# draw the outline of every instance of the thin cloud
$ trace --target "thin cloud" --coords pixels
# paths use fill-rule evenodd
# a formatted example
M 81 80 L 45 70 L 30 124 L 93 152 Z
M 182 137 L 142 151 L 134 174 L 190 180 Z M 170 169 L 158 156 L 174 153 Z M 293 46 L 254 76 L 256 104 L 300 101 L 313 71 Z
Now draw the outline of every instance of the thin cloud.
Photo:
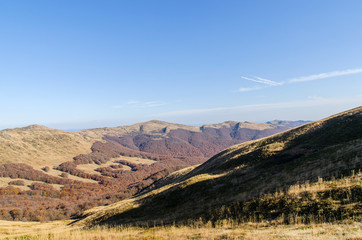
M 240 92 L 245 92 L 258 90 L 263 89 L 269 87 L 281 86 L 286 84 L 290 84 L 302 82 L 313 81 L 328 78 L 336 77 L 355 74 L 362 73 L 362 68 L 357 68 L 359 69 L 350 69 L 339 71 L 335 71 L 317 74 L 306 76 L 298 77 L 290 79 L 284 82 L 278 82 L 263 78 L 254 76 L 256 77 L 251 78 L 249 77 L 241 76 L 242 79 L 258 83 L 265 84 L 262 86 L 257 86 L 245 88 L 241 88 L 237 91 Z
M 246 80 L 258 83 L 263 85 L 259 85 L 251 87 L 247 87 L 240 88 L 239 87 L 238 92 L 246 92 L 258 90 L 269 87 L 282 85 L 282 83 L 259 77 L 255 76 L 253 78 L 242 76 L 241 77 L 241 78 Z
M 260 83 L 271 86 L 277 86 L 282 84 L 278 82 L 277 82 L 267 79 L 259 77 L 249 78 L 250 77 L 241 76 L 242 79 L 248 80 L 254 82 Z
M 274 86 L 282 85 L 282 83 L 278 82 L 263 78 L 259 77 L 254 77 L 257 79 L 262 83 L 267 85 Z
M 362 100 L 362 95 L 357 95 L 357 96 L 346 98 L 326 98 L 314 96 L 310 97 L 309 96 L 306 100 L 300 101 L 272 103 L 262 104 L 252 104 L 248 105 L 234 106 L 214 108 L 192 109 L 176 111 L 161 113 L 154 116 L 158 117 L 164 117 L 183 116 L 199 114 L 204 113 L 212 113 L 232 111 L 245 112 L 245 113 L 259 111 L 275 109 L 286 109 L 293 108 L 291 109 L 309 107 L 334 105 L 349 104 L 360 104 Z
M 358 68 L 360 69 L 350 69 L 339 71 L 335 71 L 331 72 L 323 73 L 312 75 L 299 77 L 288 80 L 289 83 L 303 82 L 317 80 L 321 79 L 348 75 L 362 73 L 362 68 Z

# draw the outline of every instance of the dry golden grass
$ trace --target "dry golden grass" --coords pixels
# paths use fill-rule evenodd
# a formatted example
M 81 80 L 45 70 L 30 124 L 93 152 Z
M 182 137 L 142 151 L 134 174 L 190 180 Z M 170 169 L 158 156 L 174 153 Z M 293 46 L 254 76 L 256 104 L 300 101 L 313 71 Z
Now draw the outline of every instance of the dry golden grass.
M 125 160 L 131 163 L 136 164 L 143 164 L 150 165 L 156 162 L 156 161 L 149 159 L 142 158 L 136 157 L 121 156 L 121 157 L 113 159 L 115 160 L 113 161 L 121 160 Z
M 23 179 L 14 179 L 7 177 L 2 177 L 4 178 L 0 178 L 0 187 L 5 187 L 9 186 L 8 183 L 15 180 L 20 180 L 24 181 L 25 185 L 23 186 L 15 186 L 14 184 L 14 187 L 18 188 L 25 191 L 31 189 L 27 186 L 30 185 L 33 183 L 44 183 L 40 181 L 35 181 Z M 63 185 L 57 184 L 48 184 L 54 187 L 55 189 L 60 190 Z
M 0 131 L 0 164 L 7 163 L 24 163 L 29 165 L 38 170 L 46 166 L 50 167 L 49 175 L 58 176 L 60 175 L 59 171 L 51 169 L 66 161 L 72 161 L 74 157 L 80 154 L 85 154 L 90 153 L 92 144 L 96 141 L 103 141 L 102 139 L 105 135 L 114 136 L 121 136 L 126 134 L 141 133 L 151 134 L 155 132 L 160 135 L 166 135 L 170 130 L 183 129 L 195 132 L 199 132 L 202 130 L 197 126 L 190 126 L 159 121 L 149 121 L 149 122 L 134 124 L 134 125 L 111 128 L 90 129 L 76 132 L 68 132 L 37 125 L 33 125 L 22 128 L 7 129 Z M 244 122 L 239 124 L 239 128 L 247 128 L 260 130 L 272 128 L 270 124 Z M 122 157 L 118 159 L 126 160 L 135 164 L 153 164 L 155 161 L 147 159 L 128 157 Z M 88 173 L 98 173 L 94 171 L 98 166 L 94 164 L 82 165 L 78 167 Z M 211 125 L 206 125 L 203 127 L 211 127 L 215 128 L 226 127 L 237 124 L 237 122 L 228 121 L 223 123 Z M 87 182 L 97 182 L 92 180 L 69 176 L 72 179 Z M 131 168 L 125 167 L 126 171 Z
M 98 168 L 105 167 L 109 167 L 109 166 L 117 164 L 113 161 L 108 161 L 107 163 L 101 164 L 94 164 L 96 163 L 88 164 L 81 164 L 77 165 L 77 169 L 81 170 L 87 173 L 94 174 L 102 175 L 100 174 L 102 173 L 95 171 Z M 122 170 L 131 170 L 131 167 L 124 165 L 123 166 Z
M 90 153 L 92 144 L 97 140 L 95 139 L 86 138 L 76 133 L 67 132 L 36 125 L 23 128 L 8 129 L 0 131 L 0 163 L 25 163 L 33 167 L 56 166 L 63 162 L 72 160 L 75 155 Z
M 271 129 L 276 127 L 266 123 L 258 123 L 246 122 L 242 122 L 228 121 L 226 122 L 221 123 L 217 124 L 205 125 L 203 127 L 217 128 L 228 127 L 228 128 L 232 126 L 232 125 L 239 124 L 238 128 L 246 128 L 256 130 L 260 130 Z
M 98 183 L 98 181 L 90 179 L 83 178 L 69 174 L 68 175 L 68 179 L 70 179 L 84 182 L 93 183 Z M 64 172 L 55 169 L 54 170 L 52 166 L 49 166 L 50 168 L 48 172 L 43 172 L 49 175 L 56 176 L 54 177 L 58 177 Z M 38 170 L 42 170 L 41 167 L 34 167 L 34 169 Z M 95 173 L 97 172 L 93 172 L 91 173 Z
M 177 185 L 181 188 L 184 188 L 192 184 L 212 179 L 220 177 L 225 174 L 216 175 L 202 174 L 203 175 L 198 175 L 180 182 L 176 181 L 174 183 L 170 183 L 164 186 L 151 191 L 144 194 L 123 200 L 107 206 L 101 206 L 86 210 L 83 214 L 88 217 L 85 218 L 76 223 L 77 226 L 87 225 L 94 221 L 94 219 L 97 219 L 103 216 L 107 216 L 117 214 L 139 207 L 143 199 L 154 196 L 167 190 Z
M 192 166 L 184 168 L 173 172 L 168 175 L 162 179 L 162 180 L 158 182 L 163 186 L 167 184 L 169 184 L 176 181 L 181 177 L 184 176 L 199 166 L 200 166 L 200 164 Z
M 125 160 L 131 163 L 136 164 L 141 164 L 150 165 L 156 162 L 156 161 L 153 160 L 136 157 L 132 157 L 122 156 L 121 157 L 115 158 L 113 158 L 109 161 L 105 163 L 101 164 L 94 164 L 96 163 L 88 164 L 81 164 L 77 165 L 77 169 L 84 171 L 87 173 L 93 174 L 97 174 L 101 175 L 99 172 L 95 171 L 98 168 L 104 167 L 108 167 L 112 165 L 115 165 L 120 164 L 116 162 L 120 160 Z M 122 164 L 123 166 L 123 168 L 121 170 L 131 171 L 131 167 Z
M 214 228 L 209 224 L 200 224 L 194 223 L 189 226 L 166 226 L 144 228 L 136 227 L 116 227 L 112 228 L 98 227 L 91 229 L 84 229 L 68 226 L 69 221 L 60 221 L 45 223 L 34 223 L 10 222 L 0 221 L 0 239 L 16 239 L 59 240 L 63 240 L 70 239 L 74 240 L 97 239 L 107 240 L 120 239 L 241 239 L 250 240 L 267 239 L 300 240 L 305 239 L 316 240 L 337 239 L 354 240 L 361 239 L 362 235 L 362 223 L 319 224 L 305 225 L 272 225 L 265 223 L 236 225 L 226 222 L 221 223 Z
M 190 185 L 204 181 L 221 177 L 228 173 L 227 172 L 217 175 L 201 174 L 182 180 L 182 175 L 179 177 L 166 182 L 169 183 L 144 194 L 123 200 L 107 206 L 102 206 L 90 209 L 84 212 L 85 218 L 74 224 L 80 226 L 87 225 L 92 225 L 96 219 L 97 219 L 122 213 L 130 210 L 131 209 L 138 208 L 143 200 L 147 198 L 156 196 L 176 186 L 180 188 L 185 188 Z M 290 186 L 287 194 L 295 194 L 297 195 L 303 192 L 308 192 L 315 193 L 319 191 L 323 191 L 334 188 L 349 187 L 355 185 L 362 185 L 362 172 L 355 173 L 353 172 L 350 176 L 335 180 L 325 181 L 321 178 L 318 182 L 310 183 L 303 183 Z M 283 192 L 277 192 L 268 195 L 281 195 L 286 194 Z M 238 200 L 239 196 L 235 195 L 233 200 Z M 189 168 L 187 172 L 193 168 Z M 166 216 L 164 220 L 168 220 Z
M 200 127 L 194 126 L 190 126 L 179 124 L 170 123 L 154 120 L 150 121 L 127 126 L 122 126 L 109 128 L 109 127 L 104 128 L 90 129 L 84 130 L 77 132 L 79 134 L 87 138 L 91 138 L 92 139 L 96 138 L 101 139 L 104 135 L 113 136 L 118 136 L 135 133 L 142 132 L 140 133 L 150 134 L 156 132 L 160 133 L 160 134 L 169 132 L 170 130 L 179 129 L 179 128 L 184 129 L 191 131 L 200 132 Z
M 100 139 L 85 137 L 77 133 L 68 132 L 36 125 L 22 128 L 8 129 L 0 131 L 0 164 L 7 163 L 25 163 L 37 170 L 42 170 L 43 167 L 47 166 L 51 169 L 46 174 L 59 177 L 62 172 L 54 169 L 53 168 L 66 161 L 72 161 L 74 156 L 90 153 L 92 144 Z M 93 183 L 97 183 L 97 181 L 91 180 L 69 175 L 69 179 Z M 4 178 L 0 178 L 0 187 L 7 186 L 7 183 L 11 180 Z M 25 186 L 23 187 L 18 187 L 24 190 L 30 190 Z M 27 184 L 31 184 L 32 181 L 25 180 Z M 60 185 L 55 187 L 59 189 Z
M 196 178 L 186 179 L 188 180 L 180 182 L 178 181 L 172 182 L 166 185 L 140 195 L 123 200 L 107 206 L 101 206 L 90 209 L 85 211 L 83 215 L 87 217 L 77 222 L 76 225 L 81 226 L 89 224 L 95 219 L 105 215 L 111 215 L 120 213 L 135 208 L 139 207 L 139 202 L 148 197 L 154 196 L 167 190 L 177 185 L 184 186 L 184 187 L 191 182 L 197 182 L 197 180 L 204 180 L 213 178 L 216 176 L 206 175 L 199 176 L 196 176 Z M 192 169 L 192 167 L 189 168 Z
M 321 178 L 318 179 L 318 182 L 311 184 L 308 182 L 302 184 L 298 184 L 290 186 L 288 191 L 286 192 L 289 194 L 295 194 L 297 195 L 303 192 L 307 192 L 314 193 L 322 191 L 330 190 L 337 187 L 340 188 L 345 188 L 350 187 L 356 185 L 362 186 L 362 173 L 360 170 L 357 174 L 353 171 L 351 175 L 351 176 L 339 179 L 335 179 L 331 181 L 325 181 Z
M 51 233 L 65 232 L 75 228 L 71 228 L 67 226 L 71 221 L 70 220 L 66 221 L 65 220 L 61 221 L 54 221 L 45 223 L 35 222 L 24 222 L 8 221 L 4 221 L 0 220 L 0 239 L 8 238 L 9 239 L 16 239 L 16 237 L 27 235 L 41 235 Z
M 141 132 L 147 134 L 151 134 L 156 132 L 161 135 L 170 132 L 171 130 L 182 129 L 195 132 L 201 132 L 200 126 L 191 126 L 179 124 L 170 123 L 156 120 L 145 122 L 127 126 L 122 126 L 110 128 L 106 127 L 107 128 L 90 129 L 77 132 L 79 134 L 85 137 L 93 139 L 101 139 L 105 135 L 114 136 L 118 136 L 127 134 L 131 134 L 135 132 Z M 239 128 L 246 128 L 258 130 L 261 130 L 275 128 L 272 125 L 264 123 L 255 123 L 243 122 L 239 124 Z M 226 127 L 231 127 L 239 122 L 229 121 L 221 123 L 217 124 L 205 125 L 203 127 L 217 128 Z

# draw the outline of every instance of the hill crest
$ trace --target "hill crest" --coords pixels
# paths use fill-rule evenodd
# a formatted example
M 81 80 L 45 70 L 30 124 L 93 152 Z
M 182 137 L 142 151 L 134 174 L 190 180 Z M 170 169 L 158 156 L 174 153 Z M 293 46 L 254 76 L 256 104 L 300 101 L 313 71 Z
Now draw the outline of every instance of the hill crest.
M 219 209 L 230 209 L 222 213 L 231 216 L 243 211 L 242 204 L 254 204 L 265 203 L 263 199 L 258 197 L 264 194 L 287 190 L 293 185 L 305 182 L 310 183 L 317 182 L 321 179 L 337 179 L 355 172 L 362 168 L 362 106 L 354 109 L 268 137 L 234 146 L 223 151 L 199 166 L 175 178 L 167 179 L 164 185 L 161 180 L 154 190 L 149 190 L 135 197 L 105 207 L 101 207 L 85 212 L 84 218 L 77 223 L 81 225 L 108 224 L 112 225 L 123 224 L 134 224 L 138 225 L 160 223 L 185 222 L 199 218 L 212 219 L 214 215 Z M 338 211 L 333 212 L 333 218 L 340 216 L 338 212 L 343 211 L 347 214 L 353 214 L 355 207 L 350 208 L 352 213 L 348 212 L 347 204 L 358 207 L 359 198 L 350 198 L 350 202 L 346 201 L 346 206 L 341 202 L 333 202 L 338 195 L 333 195 L 332 202 L 323 196 L 330 193 L 319 192 L 316 196 L 316 202 L 312 199 L 304 199 L 312 204 L 318 204 L 318 201 L 326 201 L 326 207 L 335 207 Z M 351 190 L 342 188 L 335 191 L 361 191 L 360 187 L 355 188 Z M 294 201 L 299 201 L 300 196 L 287 195 Z M 314 211 L 310 209 L 302 216 L 308 221 L 308 211 Z M 252 214 L 259 217 L 257 207 Z M 283 198 L 274 199 L 282 204 Z M 322 216 L 321 220 L 330 218 L 326 215 Z M 314 216 L 319 217 L 316 211 Z
M 92 206 L 108 204 L 133 195 L 170 173 L 178 169 L 202 163 L 209 157 L 234 144 L 274 134 L 289 129 L 285 126 L 267 125 L 246 123 L 246 128 L 244 123 L 229 122 L 217 125 L 199 127 L 155 121 L 151 121 L 142 123 L 122 127 L 84 130 L 79 132 L 68 132 L 41 126 L 36 126 L 0 131 L 0 197 L 4 199 L 0 208 L 0 217 L 10 220 L 22 219 L 35 220 L 39 219 L 52 220 L 68 217 Z M 20 207 L 24 213 L 15 217 L 9 212 L 15 205 Z M 40 208 L 46 208 L 50 210 L 39 213 Z M 66 210 L 62 210 L 60 203 L 66 206 Z M 32 196 L 42 194 L 34 200 Z M 53 196 L 50 201 L 46 196 Z M 264 126 L 254 128 L 250 126 Z

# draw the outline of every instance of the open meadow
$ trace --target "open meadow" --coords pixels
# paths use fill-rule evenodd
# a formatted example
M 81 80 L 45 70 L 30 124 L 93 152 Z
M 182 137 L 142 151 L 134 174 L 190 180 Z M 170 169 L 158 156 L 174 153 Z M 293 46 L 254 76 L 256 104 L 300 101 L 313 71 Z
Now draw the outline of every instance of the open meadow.
M 0 221 L 0 239 L 15 240 L 64 240 L 68 239 L 77 240 L 91 239 L 98 240 L 129 239 L 230 239 L 244 239 L 248 240 L 267 239 L 282 239 L 284 240 L 291 239 L 329 240 L 338 239 L 353 240 L 362 239 L 362 223 L 354 222 L 350 222 L 327 224 L 314 224 L 304 225 L 300 224 L 294 225 L 282 225 L 263 223 L 257 223 L 233 224 L 229 222 L 221 223 L 213 227 L 209 224 L 198 224 L 196 221 L 189 226 L 177 226 L 139 227 L 126 227 L 120 226 L 112 228 L 102 227 L 97 227 L 90 229 L 82 229 L 78 227 L 69 226 L 69 221 L 57 221 L 45 223 Z

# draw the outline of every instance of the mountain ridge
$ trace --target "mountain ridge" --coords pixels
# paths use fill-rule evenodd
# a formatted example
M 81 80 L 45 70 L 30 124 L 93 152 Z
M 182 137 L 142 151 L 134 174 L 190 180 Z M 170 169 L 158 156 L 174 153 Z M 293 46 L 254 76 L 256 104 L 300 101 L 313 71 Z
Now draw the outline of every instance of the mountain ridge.
M 333 190 L 333 185 L 327 190 L 322 190 L 311 195 L 279 195 L 284 197 L 259 197 L 265 194 L 281 191 L 287 191 L 289 187 L 302 182 L 318 183 L 321 179 L 332 180 L 358 172 L 362 166 L 362 106 L 354 109 L 268 137 L 234 146 L 221 152 L 199 166 L 176 177 L 167 182 L 134 197 L 108 206 L 89 210 L 84 213 L 83 218 L 75 224 L 90 226 L 101 225 L 116 225 L 129 224 L 134 225 L 161 224 L 169 224 L 180 222 L 185 222 L 202 218 L 207 221 L 215 219 L 215 213 L 221 209 L 226 209 L 222 216 L 245 218 L 241 214 L 247 210 L 250 215 L 260 219 L 260 212 L 263 206 L 258 204 L 270 204 L 264 201 L 276 201 L 280 204 L 285 204 L 284 198 L 292 200 L 297 210 L 291 209 L 287 211 L 299 211 L 300 217 L 304 221 L 308 222 L 311 216 L 320 221 L 331 221 L 351 216 L 358 217 L 358 209 L 361 204 L 361 185 L 344 187 Z M 263 216 L 273 219 L 280 217 L 288 212 L 279 209 L 278 205 L 274 205 L 262 212 Z M 340 202 L 338 192 L 349 192 L 355 194 Z M 291 213 L 283 221 L 297 220 L 298 212 Z M 325 212 L 319 216 L 318 209 Z M 270 215 L 271 210 L 276 211 L 274 215 Z
M 26 144 L 32 141 L 43 139 L 51 140 L 51 134 L 56 138 L 63 138 L 68 141 L 66 148 L 71 153 L 66 155 L 71 155 L 75 156 L 82 153 L 84 154 L 90 152 L 91 144 L 92 142 L 103 141 L 104 136 L 120 136 L 130 134 L 137 134 L 141 133 L 146 134 L 151 134 L 155 133 L 165 135 L 172 130 L 183 129 L 195 132 L 200 132 L 206 128 L 213 128 L 230 127 L 239 123 L 244 128 L 259 130 L 271 129 L 272 127 L 265 123 L 250 123 L 230 121 L 214 124 L 198 126 L 191 126 L 180 124 L 166 122 L 158 120 L 152 120 L 150 121 L 124 126 L 87 129 L 74 132 L 69 132 L 58 129 L 51 128 L 41 125 L 35 124 L 23 127 L 0 130 L 0 146 L 2 149 L 2 153 L 0 156 L 0 163 L 9 162 L 13 159 L 20 157 L 27 162 L 31 162 L 29 158 L 30 155 L 32 160 L 34 155 L 42 158 L 40 166 L 46 164 L 45 156 L 41 157 L 43 155 L 49 155 L 49 152 L 42 153 L 40 148 L 38 149 L 41 143 L 33 144 Z M 27 149 L 33 149 L 31 155 L 29 151 L 26 155 L 21 154 L 20 150 L 25 149 L 19 145 L 27 145 Z M 69 157 L 63 158 L 59 155 L 55 154 L 58 162 L 60 163 L 70 158 Z M 82 145 L 81 149 L 74 149 L 74 147 L 69 148 L 70 144 L 75 145 Z M 6 152 L 10 152 L 10 156 L 5 156 Z M 19 140 L 21 143 L 13 145 Z M 34 136 L 30 136 L 33 132 Z M 64 154 L 62 151 L 60 154 Z
M 240 123 L 230 122 L 208 126 L 199 127 L 154 121 L 123 127 L 86 130 L 75 133 L 34 125 L 23 128 L 12 129 L 0 131 L 0 208 L 0 218 L 11 220 L 19 219 L 36 220 L 51 220 L 67 218 L 79 214 L 82 210 L 99 205 L 109 204 L 133 195 L 175 170 L 203 163 L 209 157 L 234 144 L 274 134 L 290 128 L 276 125 L 254 123 Z M 16 216 L 11 214 L 15 206 L 19 206 L 20 201 L 22 214 Z

